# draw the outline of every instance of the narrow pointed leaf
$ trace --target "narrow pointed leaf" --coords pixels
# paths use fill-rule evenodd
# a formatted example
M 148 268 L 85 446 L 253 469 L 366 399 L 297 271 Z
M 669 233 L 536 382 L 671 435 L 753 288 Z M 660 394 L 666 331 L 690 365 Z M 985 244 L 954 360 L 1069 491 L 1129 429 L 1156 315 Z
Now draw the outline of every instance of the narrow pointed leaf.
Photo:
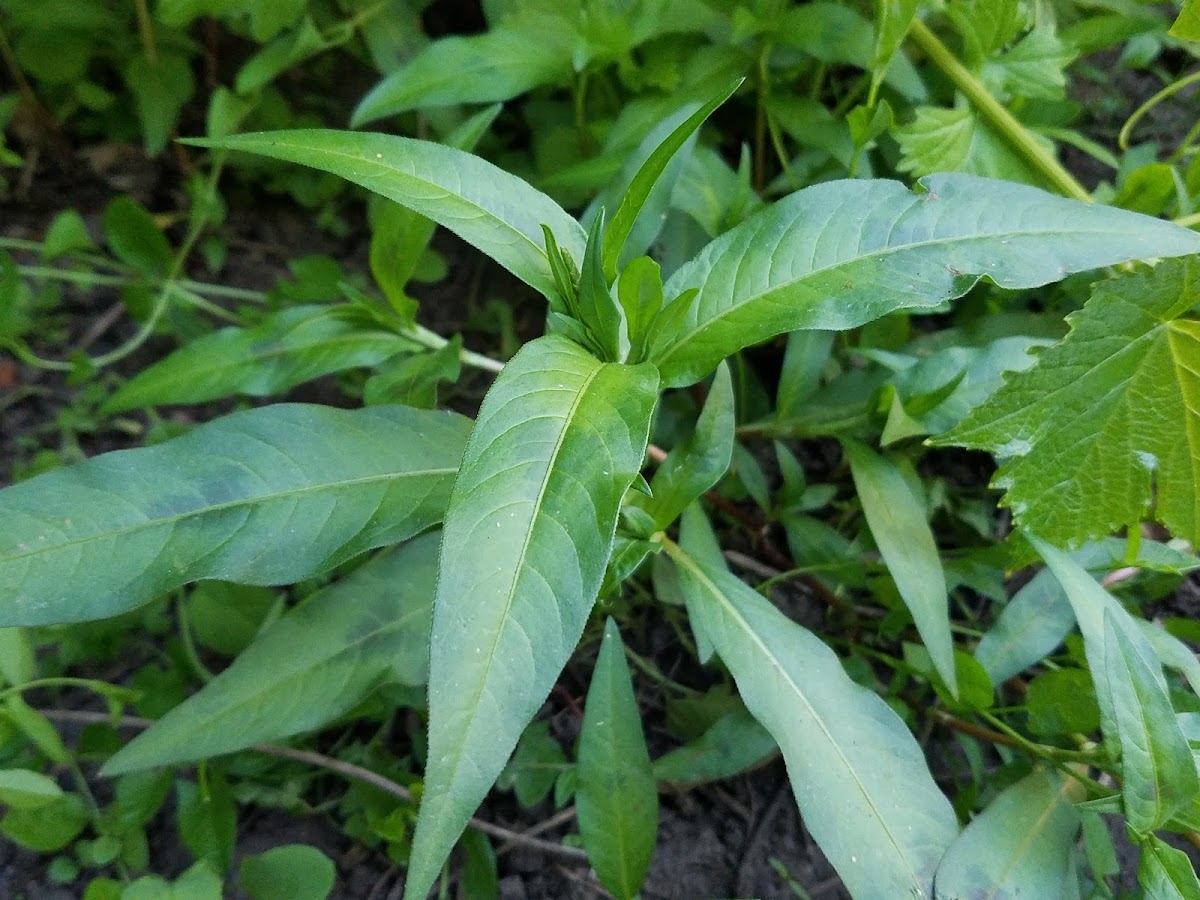
M 845 439 L 843 445 L 871 533 L 923 640 L 937 671 L 951 692 L 957 697 L 957 683 L 945 577 L 938 549 L 923 507 L 896 465 L 859 442 Z
M 580 321 L 587 327 L 601 351 L 601 358 L 612 361 L 620 359 L 623 327 L 623 309 L 613 297 L 603 270 L 601 256 L 605 230 L 604 211 L 602 207 L 593 221 L 585 251 L 578 292 L 579 312 Z
M 922 178 L 918 194 L 893 181 L 834 181 L 794 193 L 712 242 L 668 281 L 665 294 L 671 298 L 689 289 L 699 290 L 680 329 L 656 356 L 666 387 L 694 383 L 730 353 L 783 332 L 804 328 L 846 330 L 901 309 L 932 309 L 967 292 L 983 275 L 1005 288 L 1036 287 L 1078 272 L 1131 259 L 1178 256 L 1200 251 L 1200 235 L 1177 226 L 1123 210 L 1064 199 L 1030 187 L 952 173 Z
M 1080 817 L 1072 803 L 1085 798 L 1085 790 L 1076 782 L 1066 780 L 1051 769 L 1039 768 L 1003 792 L 973 820 L 950 847 L 937 870 L 935 884 L 937 900 L 1018 900 L 1022 898 L 1066 896 L 1068 879 L 1075 877 L 1071 855 L 1080 826 Z
M 585 851 L 602 884 L 619 900 L 631 900 L 639 893 L 656 845 L 658 818 L 657 788 L 642 730 L 640 716 L 617 625 L 611 618 L 607 622 L 601 648 L 589 688 L 578 748 L 576 809 Z
M 109 413 L 162 404 L 197 403 L 232 395 L 269 396 L 281 393 L 302 382 L 355 367 L 375 365 L 398 353 L 420 348 L 393 332 L 368 328 L 339 316 L 328 306 L 300 306 L 281 311 L 250 328 L 228 327 L 190 342 L 132 378 L 105 403 L 103 411 Z
M 1161 683 L 1161 670 L 1155 656 L 1147 660 L 1117 625 L 1111 612 L 1105 613 L 1105 676 L 1112 696 L 1122 765 L 1122 794 L 1128 826 L 1137 834 L 1147 834 L 1165 824 L 1177 810 L 1195 800 L 1200 793 L 1200 778 L 1187 741 L 1177 721 L 1168 695 Z
M 732 380 L 728 366 L 723 364 L 718 369 L 695 427 L 679 445 L 674 447 L 656 471 L 651 483 L 652 496 L 641 501 L 645 508 L 654 518 L 656 527 L 663 530 L 674 521 L 690 503 L 716 484 L 729 468 L 734 442 L 735 414 Z
M 447 514 L 434 616 L 431 654 L 429 751 L 425 790 L 414 840 L 406 898 L 423 898 L 468 820 L 504 766 L 521 733 L 544 700 L 577 643 L 602 580 L 612 545 L 620 502 L 641 466 L 659 382 L 654 367 L 603 364 L 566 338 L 549 335 L 527 344 L 505 367 L 485 399 L 466 450 Z
M 1043 570 L 1013 596 L 991 628 L 985 633 L 975 649 L 974 656 L 987 672 L 993 684 L 999 685 L 1045 658 L 1059 646 L 1075 624 L 1075 615 L 1060 583 L 1049 570 Z
M 673 159 L 709 116 L 733 94 L 745 79 L 739 78 L 720 91 L 704 104 L 700 105 L 659 144 L 637 171 L 626 189 L 605 238 L 603 257 L 604 272 L 610 281 L 616 276 L 618 261 L 636 221 L 646 207 L 649 197 Z M 654 215 L 662 215 L 662 210 L 647 210 Z M 637 254 L 645 248 L 635 248 Z
M 818 638 L 783 615 L 763 597 L 733 576 L 697 533 L 709 530 L 695 506 L 685 513 L 681 547 L 666 545 L 677 566 L 692 624 L 706 635 L 735 679 L 746 706 L 779 743 L 804 823 L 857 900 L 894 900 L 899 897 L 932 897 L 933 872 L 959 830 L 951 805 L 933 781 L 918 744 L 898 717 L 877 694 L 852 681 L 833 652 Z
M 344 579 L 310 597 L 305 603 L 273 624 L 249 645 L 227 669 L 113 756 L 103 768 L 107 775 L 201 759 L 241 750 L 260 742 L 273 741 L 318 728 L 343 715 L 385 679 L 416 686 L 427 681 L 428 647 L 440 534 L 433 531 L 402 546 L 385 551 Z
M 1187 854 L 1167 844 L 1152 834 L 1140 844 L 1140 856 L 1138 870 L 1138 882 L 1145 892 L 1146 900 L 1200 900 L 1200 886 L 1195 869 Z
M 518 178 L 481 159 L 461 151 L 434 143 L 395 136 L 314 129 L 237 135 L 217 141 L 203 140 L 188 141 L 198 146 L 251 152 L 308 166 L 338 175 L 430 218 L 473 245 L 539 292 L 549 295 L 554 292 L 554 281 L 544 248 L 541 224 L 549 225 L 562 249 L 581 260 L 586 237 L 580 225 L 550 198 Z
M 1102 282 L 1083 309 L 1069 317 L 1072 330 L 1066 338 L 1040 355 L 1034 367 L 1009 376 L 1004 386 L 952 431 L 936 439 L 939 444 L 957 444 L 988 451 L 1006 460 L 994 479 L 1017 521 L 1047 540 L 1064 545 L 1137 525 L 1151 512 L 1175 534 L 1196 544 L 1200 537 L 1200 321 L 1186 316 L 1195 305 L 1200 278 L 1200 261 L 1194 258 L 1165 261 L 1153 268 Z
M 457 414 L 380 406 L 353 412 L 303 404 L 281 404 L 229 415 L 155 447 L 108 453 L 80 465 L 52 472 L 0 491 L 0 518 L 7 524 L 0 536 L 0 625 L 36 625 L 104 618 L 130 610 L 190 581 L 212 578 L 251 584 L 287 584 L 327 570 L 358 553 L 410 537 L 441 521 L 470 422 Z

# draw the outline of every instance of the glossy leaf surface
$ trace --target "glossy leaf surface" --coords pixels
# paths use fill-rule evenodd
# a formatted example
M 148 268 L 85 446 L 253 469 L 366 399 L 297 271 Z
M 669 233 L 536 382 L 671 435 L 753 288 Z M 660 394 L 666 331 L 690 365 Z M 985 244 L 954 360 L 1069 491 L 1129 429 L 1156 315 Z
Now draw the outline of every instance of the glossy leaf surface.
M 112 453 L 26 481 L 0 492 L 0 516 L 8 525 L 0 537 L 0 625 L 60 623 L 108 617 L 132 609 L 190 581 L 213 578 L 250 584 L 285 584 L 319 573 L 365 550 L 403 540 L 436 524 L 443 516 L 470 422 L 457 414 L 378 406 L 355 412 L 298 404 L 282 404 L 232 414 L 158 446 Z
M 309 597 L 305 603 L 270 626 L 224 671 L 111 758 L 104 768 L 109 775 L 225 754 L 320 727 L 349 711 L 375 686 L 386 680 L 412 685 L 424 684 L 428 674 L 428 646 L 440 535 L 434 531 L 397 548 L 386 550 L 342 580 Z
M 852 681 L 835 655 L 820 639 L 785 617 L 771 603 L 730 573 L 703 534 L 709 528 L 694 505 L 685 513 L 682 549 L 667 545 L 680 575 L 693 628 L 712 644 L 734 678 L 748 710 L 773 734 L 783 754 L 804 823 L 857 900 L 894 900 L 898 897 L 932 896 L 933 870 L 959 831 L 954 811 L 933 781 L 918 744 L 897 715 L 878 695 Z
M 589 689 L 578 745 L 576 810 L 579 826 L 588 859 L 603 885 L 616 897 L 631 900 L 639 893 L 657 841 L 658 801 L 656 784 L 641 725 L 641 718 L 624 655 L 624 649 L 616 623 L 609 618 Z
M 1177 256 L 1200 251 L 1200 235 L 1164 222 L 1114 208 L 1084 205 L 1029 187 L 963 175 L 943 174 L 921 179 L 919 194 L 894 181 L 834 181 L 797 191 L 712 242 L 667 282 L 668 298 L 693 288 L 698 290 L 682 326 L 656 356 L 666 386 L 681 386 L 700 379 L 732 352 L 784 332 L 804 328 L 847 330 L 899 309 L 932 309 L 965 293 L 983 276 L 1008 289 L 1041 286 L 1069 274 L 1131 259 Z
M 1200 260 L 1167 260 L 1152 269 L 1101 283 L 1083 310 L 1068 317 L 1073 331 L 1057 345 L 1043 352 L 1034 368 L 1010 377 L 998 392 L 937 443 L 951 443 L 987 450 L 1005 461 L 993 483 L 1006 489 L 1004 503 L 1012 508 L 1016 520 L 1046 539 L 1063 545 L 1137 524 L 1147 517 L 1153 499 L 1155 516 L 1178 536 L 1200 543 L 1200 321 L 1183 317 L 1194 306 L 1200 283 Z
M 468 444 L 447 514 L 432 634 L 429 750 L 425 789 L 415 836 L 406 897 L 423 897 L 465 825 L 503 767 L 524 728 L 544 700 L 577 643 L 608 564 L 620 501 L 641 466 L 659 381 L 653 367 L 602 363 L 567 339 L 549 335 L 527 344 L 505 367 L 487 395 Z
M 251 152 L 328 171 L 414 210 L 452 231 L 543 294 L 554 294 L 554 282 L 544 246 L 541 224 L 548 225 L 562 248 L 581 261 L 586 235 L 577 222 L 548 197 L 520 179 L 475 156 L 440 144 L 388 135 L 355 133 L 316 129 L 238 135 L 217 141 L 190 141 L 199 146 Z
M 1000 794 L 969 825 L 949 849 L 937 870 L 935 884 L 937 900 L 1017 900 L 1028 897 L 1068 897 L 1067 880 L 1076 878 L 1071 854 L 1080 826 L 1080 818 L 1072 803 L 1085 797 L 1084 788 L 1049 769 L 1039 768 Z

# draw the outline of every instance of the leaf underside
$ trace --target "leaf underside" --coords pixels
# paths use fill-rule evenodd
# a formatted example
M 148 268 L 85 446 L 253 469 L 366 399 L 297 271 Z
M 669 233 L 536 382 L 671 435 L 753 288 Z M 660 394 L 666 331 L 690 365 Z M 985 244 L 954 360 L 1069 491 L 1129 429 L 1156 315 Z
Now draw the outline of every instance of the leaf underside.
M 291 583 L 324 571 L 363 551 L 407 539 L 441 521 L 470 422 L 457 414 L 379 406 L 353 412 L 312 405 L 282 404 L 231 414 L 155 447 L 108 453 L 79 465 L 43 475 L 0 492 L 0 517 L 7 525 L 0 535 L 0 626 L 63 623 L 108 617 L 128 611 L 192 580 L 213 579 L 263 585 Z
M 962 295 L 983 276 L 1005 288 L 1033 288 L 1079 272 L 1132 259 L 1179 256 L 1200 251 L 1200 235 L 1172 224 L 1111 207 L 1085 205 L 1021 185 L 956 174 L 941 174 L 921 179 L 919 194 L 894 181 L 833 181 L 795 192 L 714 241 L 674 274 L 664 289 L 669 298 L 697 289 L 679 334 L 665 336 L 656 358 L 666 386 L 682 386 L 699 380 L 727 355 L 781 333 L 799 329 L 847 330 L 901 309 L 931 309 Z
M 620 501 L 641 466 L 659 382 L 654 367 L 603 364 L 566 338 L 549 335 L 529 343 L 506 366 L 485 399 L 467 447 L 447 514 L 434 617 L 431 655 L 429 752 L 424 795 L 414 840 L 406 897 L 423 898 L 467 821 L 498 776 L 521 733 L 541 705 L 577 643 L 600 586 L 611 549 Z

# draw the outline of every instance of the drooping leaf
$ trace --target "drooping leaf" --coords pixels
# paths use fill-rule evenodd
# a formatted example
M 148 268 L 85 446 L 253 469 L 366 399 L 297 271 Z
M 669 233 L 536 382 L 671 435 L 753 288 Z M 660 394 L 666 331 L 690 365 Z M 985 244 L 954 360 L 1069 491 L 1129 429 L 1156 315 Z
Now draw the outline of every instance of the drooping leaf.
M 317 129 L 238 135 L 215 141 L 188 141 L 194 145 L 257 153 L 331 172 L 426 216 L 481 250 L 539 292 L 550 296 L 555 290 L 541 226 L 547 224 L 560 246 L 577 260 L 582 258 L 586 237 L 580 225 L 551 199 L 518 178 L 470 154 L 434 143 L 383 134 L 363 134 Z
M 946 581 L 938 549 L 925 514 L 924 506 L 913 493 L 908 481 L 894 462 L 856 441 L 844 439 L 843 446 L 871 533 L 923 640 L 938 673 L 953 695 L 957 696 L 957 684 Z
M 731 778 L 768 759 L 779 750 L 772 735 L 743 708 L 721 717 L 701 735 L 687 744 L 656 759 L 653 768 L 656 780 L 688 783 L 700 783 Z
M 673 275 L 664 289 L 668 298 L 697 289 L 681 327 L 663 338 L 654 357 L 667 387 L 694 383 L 732 352 L 780 333 L 803 328 L 846 330 L 901 309 L 932 309 L 967 292 L 984 274 L 1003 288 L 1035 287 L 1077 272 L 1130 259 L 1177 256 L 1200 251 L 1200 235 L 1171 224 L 1124 211 L 1060 198 L 1030 187 L 946 173 L 922 179 L 918 194 L 893 181 L 834 181 L 810 187 L 789 196 L 715 240 Z
M 1075 615 L 1062 587 L 1052 572 L 1046 570 L 1039 573 L 1013 596 L 991 628 L 984 634 L 974 651 L 974 656 L 983 666 L 995 685 L 999 685 L 1036 663 L 1057 648 L 1075 623 Z
M 1200 884 L 1194 867 L 1187 854 L 1167 844 L 1158 837 L 1150 835 L 1140 843 L 1140 855 L 1138 869 L 1138 882 L 1145 892 L 1147 900 L 1200 900 Z
M 355 412 L 298 404 L 281 404 L 229 415 L 158 446 L 106 454 L 74 467 L 58 470 L 0 491 L 0 516 L 7 525 L 0 537 L 0 625 L 35 625 L 103 618 L 129 610 L 190 581 L 212 578 L 251 584 L 287 584 L 326 570 L 360 552 L 407 539 L 441 520 L 470 423 L 457 414 L 377 406 Z
M 973 820 L 950 847 L 939 866 L 934 880 L 937 900 L 1017 900 L 1028 897 L 1067 897 L 1067 879 L 1077 877 L 1071 854 L 1081 822 L 1073 804 L 1087 795 L 1081 785 L 1045 768 L 1039 768 L 1004 791 Z
M 507 101 L 540 85 L 562 82 L 571 75 L 571 36 L 568 23 L 557 16 L 525 17 L 479 35 L 445 37 L 431 43 L 399 69 L 389 74 L 360 101 L 351 118 L 351 126 L 356 127 L 412 109 L 467 103 L 491 103 Z
M 1200 337 L 1200 320 L 1181 318 L 1195 305 L 1200 276 L 1200 259 L 1161 262 L 1151 271 L 1125 275 L 1101 283 L 1083 310 L 1069 317 L 1073 330 L 1062 342 L 1043 352 L 1034 368 L 1010 377 L 1006 384 L 957 427 L 934 442 L 986 449 L 1005 461 L 993 483 L 1006 489 L 1004 503 L 1011 508 L 1017 521 L 1051 542 L 1067 544 L 1139 524 L 1150 510 L 1178 536 L 1200 543 Z
M 409 685 L 425 684 L 428 670 L 428 646 L 440 535 L 435 531 L 375 557 L 342 580 L 310 597 L 304 604 L 272 624 L 223 672 L 108 760 L 103 770 L 109 775 L 217 756 L 318 728 L 346 713 L 380 682 L 387 680 Z
M 658 803 L 656 784 L 641 725 L 641 716 L 624 656 L 624 649 L 616 623 L 610 618 L 607 622 L 600 651 L 589 688 L 579 740 L 576 799 L 577 819 L 588 859 L 603 885 L 617 898 L 633 900 L 642 886 L 657 841 Z
M 695 427 L 680 444 L 673 448 L 657 469 L 651 482 L 652 497 L 638 500 L 654 518 L 655 526 L 661 530 L 671 524 L 689 504 L 714 485 L 728 470 L 733 451 L 735 415 L 732 379 L 727 365 L 722 364 L 718 369 Z
M 1106 741 L 1115 738 L 1119 741 L 1122 766 L 1122 795 L 1127 824 L 1137 834 L 1148 834 L 1168 822 L 1175 812 L 1200 796 L 1200 778 L 1187 741 L 1176 719 L 1167 691 L 1163 689 L 1161 670 L 1157 658 L 1146 659 L 1116 624 L 1112 612 L 1105 612 L 1105 675 L 1113 700 L 1117 734 L 1106 736 Z
M 917 743 L 897 715 L 878 695 L 850 680 L 837 657 L 817 637 L 784 616 L 771 603 L 731 574 L 713 549 L 707 523 L 694 505 L 685 513 L 681 547 L 666 545 L 680 575 L 693 629 L 710 641 L 734 678 L 748 709 L 772 734 L 780 746 L 804 823 L 841 877 L 848 891 L 859 900 L 894 900 L 898 897 L 932 896 L 933 870 L 958 833 L 956 814 L 933 781 Z
M 346 369 L 375 365 L 395 354 L 419 348 L 394 332 L 368 327 L 339 315 L 336 308 L 324 306 L 297 306 L 273 314 L 251 328 L 228 327 L 192 341 L 130 379 L 104 404 L 103 411 L 112 413 L 161 404 L 199 403 L 231 395 L 270 396 L 279 394 L 300 383 Z
M 486 793 L 574 649 L 601 583 L 610 554 L 620 501 L 640 468 L 659 383 L 653 367 L 601 363 L 568 339 L 551 335 L 528 343 L 503 370 L 486 397 L 470 439 L 447 513 L 434 617 L 431 655 L 429 752 L 424 795 L 415 834 L 406 897 L 422 898 L 469 818 Z

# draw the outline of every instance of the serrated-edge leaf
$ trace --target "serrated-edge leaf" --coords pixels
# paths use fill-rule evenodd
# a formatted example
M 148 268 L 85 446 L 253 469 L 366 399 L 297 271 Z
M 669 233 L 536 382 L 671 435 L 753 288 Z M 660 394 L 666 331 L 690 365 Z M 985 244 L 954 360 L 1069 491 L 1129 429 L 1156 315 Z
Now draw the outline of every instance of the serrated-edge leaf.
M 484 401 L 466 450 L 447 513 L 435 609 L 431 653 L 429 759 L 405 897 L 423 898 L 469 818 L 499 774 L 526 724 L 533 718 L 576 645 L 601 583 L 611 550 L 621 499 L 641 467 L 659 380 L 653 367 L 602 363 L 565 337 L 548 335 L 525 345 L 500 374 Z
M 893 900 L 900 896 L 931 897 L 933 873 L 944 852 L 958 834 L 957 819 L 948 801 L 934 783 L 917 743 L 897 715 L 878 695 L 851 680 L 832 651 L 817 637 L 785 617 L 764 598 L 735 577 L 709 549 L 692 550 L 707 545 L 702 533 L 710 530 L 694 505 L 685 514 L 681 546 L 665 545 L 680 574 L 693 627 L 706 634 L 734 678 L 747 708 L 772 734 L 782 750 L 794 793 L 806 825 L 856 900 Z M 687 532 L 701 533 L 698 541 Z
M 109 759 L 102 770 L 109 775 L 217 756 L 318 728 L 347 712 L 381 681 L 392 680 L 411 685 L 422 685 L 427 679 L 428 649 L 440 532 L 431 532 L 401 546 L 383 552 L 340 581 L 318 592 L 265 630 L 224 671 Z
M 428 217 L 469 242 L 543 295 L 552 296 L 555 288 L 541 229 L 543 223 L 552 230 L 561 248 L 581 260 L 587 236 L 579 224 L 554 201 L 519 178 L 471 154 L 431 142 L 389 135 L 313 129 L 243 134 L 218 140 L 188 140 L 196 146 L 251 152 L 320 169 L 349 180 Z
M 857 441 L 842 439 L 843 446 L 871 534 L 940 676 L 952 694 L 957 697 L 957 683 L 946 581 L 937 545 L 923 509 L 899 469 L 889 460 Z
M 441 520 L 470 422 L 457 414 L 379 406 L 353 412 L 304 404 L 280 404 L 228 415 L 155 447 L 108 453 L 73 467 L 52 472 L 0 491 L 0 514 L 7 526 L 0 535 L 0 625 L 41 625 L 102 618 L 122 613 L 190 581 L 212 578 L 249 584 L 286 584 L 325 571 L 358 553 L 414 536 Z
M 577 818 L 585 851 L 602 884 L 618 898 L 632 900 L 641 889 L 657 841 L 658 803 L 656 783 L 641 726 L 641 718 L 624 655 L 624 649 L 616 623 L 609 617 L 588 693 L 578 746 L 576 802 Z
M 1071 853 L 1081 821 L 1072 803 L 1087 794 L 1078 782 L 1064 779 L 1051 769 L 1039 768 L 1001 793 L 970 823 L 946 853 L 937 870 L 935 884 L 937 900 L 1016 900 L 1027 897 L 1062 898 L 1071 867 Z
M 669 298 L 691 289 L 698 290 L 681 328 L 655 355 L 667 387 L 693 384 L 729 354 L 783 332 L 804 328 L 847 330 L 899 309 L 932 309 L 965 293 L 984 275 L 1003 288 L 1035 288 L 1076 272 L 1133 259 L 1178 256 L 1200 251 L 1200 235 L 1175 225 L 1114 208 L 1082 204 L 1031 187 L 959 174 L 938 174 L 920 180 L 917 194 L 895 181 L 834 181 L 807 188 L 786 197 L 712 242 L 673 275 L 664 289 Z

